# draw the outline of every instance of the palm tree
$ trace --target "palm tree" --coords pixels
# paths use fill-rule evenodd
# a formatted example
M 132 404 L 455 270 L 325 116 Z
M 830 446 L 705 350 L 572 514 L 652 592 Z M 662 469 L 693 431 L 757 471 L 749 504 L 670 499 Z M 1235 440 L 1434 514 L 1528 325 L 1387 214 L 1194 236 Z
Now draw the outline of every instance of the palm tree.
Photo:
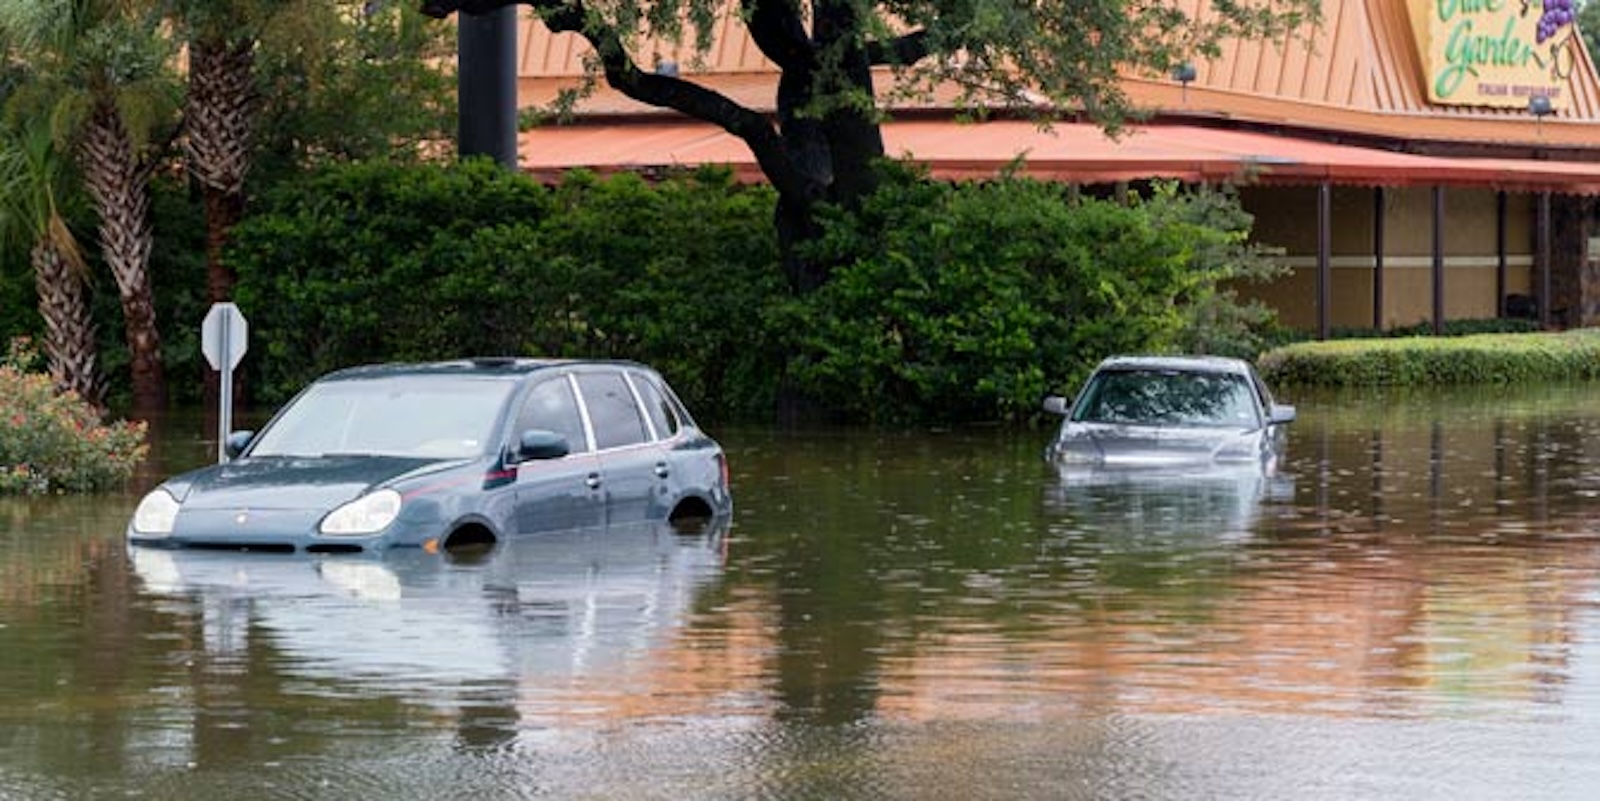
M 26 54 L 27 73 L 8 101 L 7 112 L 39 115 L 52 121 L 54 137 L 74 151 L 98 219 L 101 254 L 117 283 L 130 359 L 134 415 L 145 416 L 166 406 L 166 391 L 149 264 L 153 235 L 149 219 L 149 183 L 155 163 L 151 134 L 170 122 L 176 103 L 170 73 L 172 50 L 150 0 L 6 0 L 0 4 L 0 34 L 8 52 Z
M 0 226 L 6 239 L 19 240 L 27 248 L 36 283 L 40 315 L 45 326 L 44 346 L 49 373 L 59 389 L 72 392 L 98 407 L 103 401 L 103 387 L 97 372 L 96 334 L 88 301 L 88 268 L 76 237 L 68 225 L 62 197 L 71 197 L 74 186 L 69 162 L 55 146 L 47 127 L 36 119 L 0 135 Z

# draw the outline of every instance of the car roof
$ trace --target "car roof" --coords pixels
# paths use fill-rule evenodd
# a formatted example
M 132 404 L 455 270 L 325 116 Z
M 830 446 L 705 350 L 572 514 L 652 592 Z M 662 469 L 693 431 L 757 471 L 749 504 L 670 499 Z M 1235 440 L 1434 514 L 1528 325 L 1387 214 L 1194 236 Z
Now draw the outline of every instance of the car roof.
M 1215 356 L 1168 356 L 1146 355 L 1122 355 L 1107 358 L 1100 363 L 1096 370 L 1142 369 L 1155 370 L 1221 372 L 1243 375 L 1249 375 L 1251 371 L 1250 363 L 1238 358 Z
M 425 375 L 458 375 L 517 380 L 535 372 L 558 367 L 588 365 L 623 367 L 634 369 L 649 370 L 644 365 L 629 361 L 617 360 L 564 359 L 513 357 L 479 357 L 463 359 L 427 362 L 374 364 L 344 368 L 325 375 L 319 381 L 368 379 L 396 376 Z

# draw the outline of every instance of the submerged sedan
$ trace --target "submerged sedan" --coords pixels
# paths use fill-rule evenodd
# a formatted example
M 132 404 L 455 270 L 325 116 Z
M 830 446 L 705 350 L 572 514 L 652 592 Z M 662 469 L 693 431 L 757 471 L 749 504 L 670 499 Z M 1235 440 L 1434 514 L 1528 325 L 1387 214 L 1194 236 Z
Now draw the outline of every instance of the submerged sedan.
M 693 420 L 658 372 L 631 362 L 516 359 L 505 358 L 358 367 L 331 373 L 305 388 L 258 433 L 237 431 L 226 442 L 231 460 L 169 478 L 142 499 L 126 531 L 132 544 L 308 552 L 362 552 L 398 547 L 448 548 L 488 546 L 515 534 L 646 521 L 703 522 L 731 512 L 725 453 Z
M 1296 418 L 1294 407 L 1277 403 L 1252 366 L 1243 360 L 1218 357 L 1123 356 L 1104 360 L 1093 372 L 1069 407 L 1065 398 L 1052 396 L 1043 403 L 1046 411 L 1067 416 L 1047 451 L 1047 458 L 1064 471 L 1132 469 L 1177 471 L 1233 469 L 1270 474 L 1275 471 L 1285 447 L 1285 426 Z

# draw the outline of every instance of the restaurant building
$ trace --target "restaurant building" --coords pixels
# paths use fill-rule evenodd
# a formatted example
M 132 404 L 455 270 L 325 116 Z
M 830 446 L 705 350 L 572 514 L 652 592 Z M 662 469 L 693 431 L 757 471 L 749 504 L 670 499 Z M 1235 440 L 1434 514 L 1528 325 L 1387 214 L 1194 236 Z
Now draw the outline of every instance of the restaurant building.
M 1492 0 L 1323 0 L 1323 21 L 1282 41 L 1228 41 L 1221 55 L 1163 76 L 1128 75 L 1123 90 L 1151 115 L 1113 139 L 1092 124 L 1060 123 L 1046 130 L 1026 120 L 959 121 L 951 108 L 895 106 L 882 131 L 890 154 L 923 161 L 937 178 L 964 179 L 995 176 L 1021 158 L 1024 173 L 1041 179 L 1114 187 L 1157 178 L 1237 187 L 1245 209 L 1255 216 L 1254 237 L 1292 269 L 1284 279 L 1242 291 L 1268 301 L 1285 323 L 1327 337 L 1334 328 L 1395 327 L 1521 315 L 1555 328 L 1600 324 L 1600 80 L 1574 24 L 1540 31 L 1540 4 Z M 576 124 L 540 126 L 521 134 L 517 156 L 522 169 L 547 178 L 578 166 L 605 172 L 726 164 L 744 181 L 762 177 L 745 144 L 713 125 L 634 101 L 603 87 L 579 106 Z M 712 53 L 690 75 L 691 54 L 664 52 L 658 61 L 750 108 L 772 110 L 778 71 L 759 52 L 735 17 L 722 22 Z M 523 16 L 518 29 L 518 105 L 545 104 L 578 81 L 589 46 L 574 34 L 554 34 Z M 1209 0 L 1174 0 L 1191 13 L 1205 13 Z

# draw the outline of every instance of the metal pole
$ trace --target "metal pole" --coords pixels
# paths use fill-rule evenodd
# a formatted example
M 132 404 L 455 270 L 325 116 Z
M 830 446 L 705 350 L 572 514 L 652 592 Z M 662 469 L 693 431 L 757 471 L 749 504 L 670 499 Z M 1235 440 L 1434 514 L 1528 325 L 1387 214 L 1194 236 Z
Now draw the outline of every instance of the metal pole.
M 1373 240 L 1374 256 L 1373 289 L 1373 328 L 1379 332 L 1383 331 L 1384 287 L 1385 225 L 1385 190 L 1381 186 L 1374 189 L 1375 206 L 1374 213 L 1374 236 Z
M 1551 192 L 1544 191 L 1539 194 L 1538 217 L 1539 269 L 1540 273 L 1539 306 L 1540 324 L 1542 328 L 1549 328 L 1551 324 L 1552 291 L 1551 284 L 1551 242 L 1552 238 L 1551 225 Z
M 217 455 L 219 464 L 228 461 L 227 446 L 227 438 L 231 432 L 233 368 L 230 318 L 221 314 L 218 318 L 220 331 L 218 340 L 221 354 L 220 364 L 218 432 L 218 445 Z
M 1331 183 L 1324 182 L 1319 186 L 1318 199 L 1317 311 L 1318 319 L 1318 340 L 1328 340 L 1331 336 Z
M 1506 313 L 1507 277 L 1508 266 L 1507 247 L 1507 235 L 1508 205 L 1506 192 L 1500 190 L 1497 194 L 1497 258 L 1496 281 L 1496 317 L 1504 317 Z
M 1433 334 L 1438 335 L 1443 333 L 1444 313 L 1444 226 L 1445 204 L 1444 186 L 1437 185 L 1433 188 L 1432 291 Z
M 458 35 L 458 145 L 461 157 L 484 155 L 492 157 L 502 166 L 511 169 L 517 168 L 516 93 L 516 6 L 507 6 L 480 14 L 459 13 L 457 17 Z

